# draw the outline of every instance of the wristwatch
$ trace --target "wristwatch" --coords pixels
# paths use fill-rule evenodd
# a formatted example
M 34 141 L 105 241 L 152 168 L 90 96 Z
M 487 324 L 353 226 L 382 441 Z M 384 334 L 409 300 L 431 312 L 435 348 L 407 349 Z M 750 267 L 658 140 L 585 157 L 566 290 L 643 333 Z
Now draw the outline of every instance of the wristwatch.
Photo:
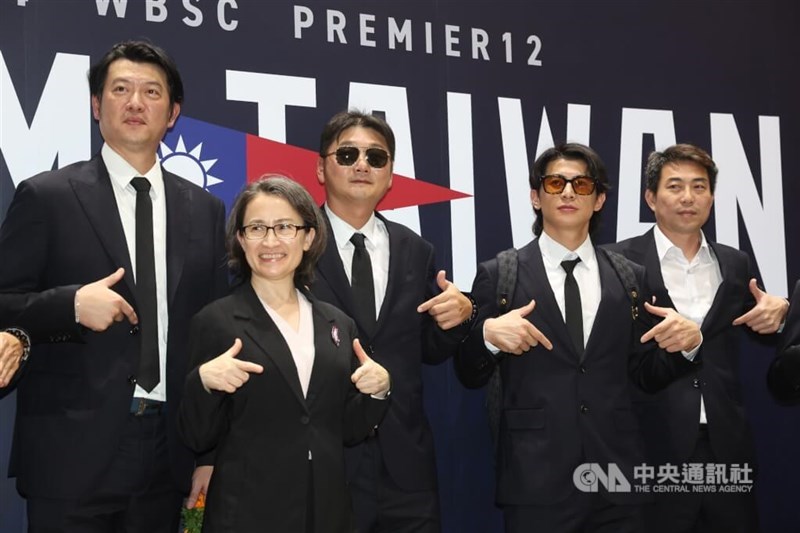
M 31 343 L 30 336 L 23 330 L 19 328 L 15 328 L 11 327 L 13 328 L 8 328 L 3 331 L 19 339 L 21 343 L 23 348 L 23 352 L 22 356 L 21 361 L 26 361 L 29 356 L 31 347 Z

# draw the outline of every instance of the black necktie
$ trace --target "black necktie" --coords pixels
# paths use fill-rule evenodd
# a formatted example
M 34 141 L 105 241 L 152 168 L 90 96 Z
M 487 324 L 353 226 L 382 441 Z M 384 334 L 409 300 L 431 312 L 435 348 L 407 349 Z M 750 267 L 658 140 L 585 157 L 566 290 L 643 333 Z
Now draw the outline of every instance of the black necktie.
M 159 382 L 159 366 L 158 323 L 153 230 L 153 215 L 152 204 L 149 193 L 151 185 L 147 178 L 137 177 L 132 179 L 131 183 L 137 192 L 136 205 L 136 299 L 138 306 L 139 329 L 142 335 L 139 368 L 137 384 L 149 393 Z
M 351 285 L 354 297 L 356 318 L 368 334 L 372 333 L 376 322 L 375 311 L 374 283 L 370 256 L 365 246 L 365 236 L 360 233 L 354 233 L 350 240 L 355 248 L 352 263 Z
M 582 355 L 584 351 L 584 343 L 582 311 L 579 287 L 573 273 L 575 266 L 582 260 L 578 258 L 573 260 L 566 260 L 561 262 L 561 267 L 566 271 L 566 277 L 564 286 L 565 308 L 565 321 L 571 339 L 578 353 Z

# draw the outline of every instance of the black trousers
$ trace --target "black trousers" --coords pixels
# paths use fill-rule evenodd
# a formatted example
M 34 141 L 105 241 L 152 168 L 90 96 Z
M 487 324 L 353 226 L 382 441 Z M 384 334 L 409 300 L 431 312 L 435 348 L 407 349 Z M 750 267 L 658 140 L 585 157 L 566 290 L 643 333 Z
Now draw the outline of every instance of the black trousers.
M 162 414 L 137 416 L 131 414 L 127 420 L 124 434 L 114 459 L 103 475 L 93 487 L 91 493 L 72 499 L 29 498 L 27 502 L 29 533 L 173 533 L 178 531 L 182 496 L 175 488 L 170 467 L 165 424 L 166 417 Z
M 654 503 L 645 507 L 645 519 L 648 533 L 757 533 L 759 529 L 756 497 L 754 490 L 747 493 L 670 493 L 656 494 Z M 687 463 L 716 464 L 717 462 L 710 445 L 707 432 L 704 428 L 700 433 L 695 449 Z
M 356 478 L 350 481 L 350 487 L 358 533 L 439 533 L 441 529 L 438 493 L 436 490 L 414 491 L 405 491 L 393 481 L 384 464 L 381 451 L 376 437 L 369 437 L 365 444 L 365 450 L 359 466 Z
M 506 533 L 645 533 L 643 519 L 641 505 L 619 505 L 611 503 L 599 493 L 583 493 L 576 490 L 564 501 L 554 505 L 504 506 L 505 528 Z

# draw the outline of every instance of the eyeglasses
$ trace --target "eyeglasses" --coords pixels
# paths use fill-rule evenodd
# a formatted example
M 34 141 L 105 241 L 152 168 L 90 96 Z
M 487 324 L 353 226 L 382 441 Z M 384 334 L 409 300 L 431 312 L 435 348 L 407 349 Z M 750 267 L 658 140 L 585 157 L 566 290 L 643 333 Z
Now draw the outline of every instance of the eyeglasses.
M 303 225 L 298 225 L 290 223 L 280 223 L 270 226 L 259 223 L 254 223 L 242 227 L 240 231 L 247 240 L 260 240 L 267 237 L 269 230 L 273 230 L 276 237 L 281 240 L 286 241 L 293 240 L 297 235 L 298 230 L 304 230 L 311 229 L 313 226 Z
M 559 194 L 563 192 L 566 187 L 567 183 L 570 183 L 574 192 L 579 195 L 590 195 L 595 191 L 597 183 L 596 179 L 590 176 L 580 175 L 568 180 L 565 176 L 558 174 L 552 175 L 547 175 L 542 177 L 542 185 L 546 193 L 551 194 Z
M 333 152 L 326 154 L 326 156 L 335 155 L 338 164 L 344 166 L 353 166 L 358 160 L 362 151 L 358 147 L 352 146 L 346 146 L 339 148 Z M 367 164 L 373 168 L 384 168 L 390 159 L 390 154 L 386 151 L 380 148 L 368 148 L 363 150 Z

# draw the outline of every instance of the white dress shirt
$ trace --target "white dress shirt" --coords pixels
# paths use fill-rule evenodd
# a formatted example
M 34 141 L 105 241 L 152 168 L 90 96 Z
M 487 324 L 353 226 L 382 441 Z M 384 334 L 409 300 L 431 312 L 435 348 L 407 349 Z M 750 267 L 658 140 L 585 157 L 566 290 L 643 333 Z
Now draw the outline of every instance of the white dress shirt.
M 547 277 L 554 294 L 563 319 L 566 320 L 564 287 L 566 279 L 566 272 L 561 266 L 561 262 L 578 258 L 582 259 L 575 267 L 573 273 L 578 285 L 580 292 L 583 323 L 584 345 L 586 347 L 591 332 L 601 297 L 601 282 L 598 263 L 593 245 L 589 236 L 585 240 L 576 250 L 571 251 L 551 238 L 544 230 L 539 238 L 539 246 L 541 251 Z
M 664 283 L 677 312 L 701 326 L 712 304 L 722 280 L 719 263 L 701 230 L 701 246 L 691 261 L 687 260 L 681 249 L 674 245 L 656 224 L 654 228 L 654 237 Z M 699 417 L 700 423 L 707 423 L 703 398 L 701 394 L 700 412 Z
M 354 228 L 338 216 L 325 204 L 324 208 L 327 214 L 341 260 L 348 280 L 352 283 L 352 263 L 355 247 L 349 240 L 354 233 L 362 233 L 365 237 L 365 245 L 369 254 L 372 267 L 375 300 L 376 320 L 384 300 L 388 282 L 390 251 L 388 230 L 383 222 L 373 213 L 361 229 Z
M 100 153 L 109 174 L 125 237 L 135 280 L 136 272 L 136 191 L 130 182 L 134 177 L 141 176 L 147 178 L 151 185 L 150 193 L 153 209 L 153 229 L 158 325 L 159 370 L 160 380 L 154 389 L 149 393 L 137 385 L 134 393 L 135 397 L 162 401 L 166 401 L 166 363 L 167 351 L 168 313 L 166 250 L 166 206 L 165 191 L 161 166 L 157 160 L 151 169 L 143 175 L 136 170 L 108 145 L 104 144 Z

